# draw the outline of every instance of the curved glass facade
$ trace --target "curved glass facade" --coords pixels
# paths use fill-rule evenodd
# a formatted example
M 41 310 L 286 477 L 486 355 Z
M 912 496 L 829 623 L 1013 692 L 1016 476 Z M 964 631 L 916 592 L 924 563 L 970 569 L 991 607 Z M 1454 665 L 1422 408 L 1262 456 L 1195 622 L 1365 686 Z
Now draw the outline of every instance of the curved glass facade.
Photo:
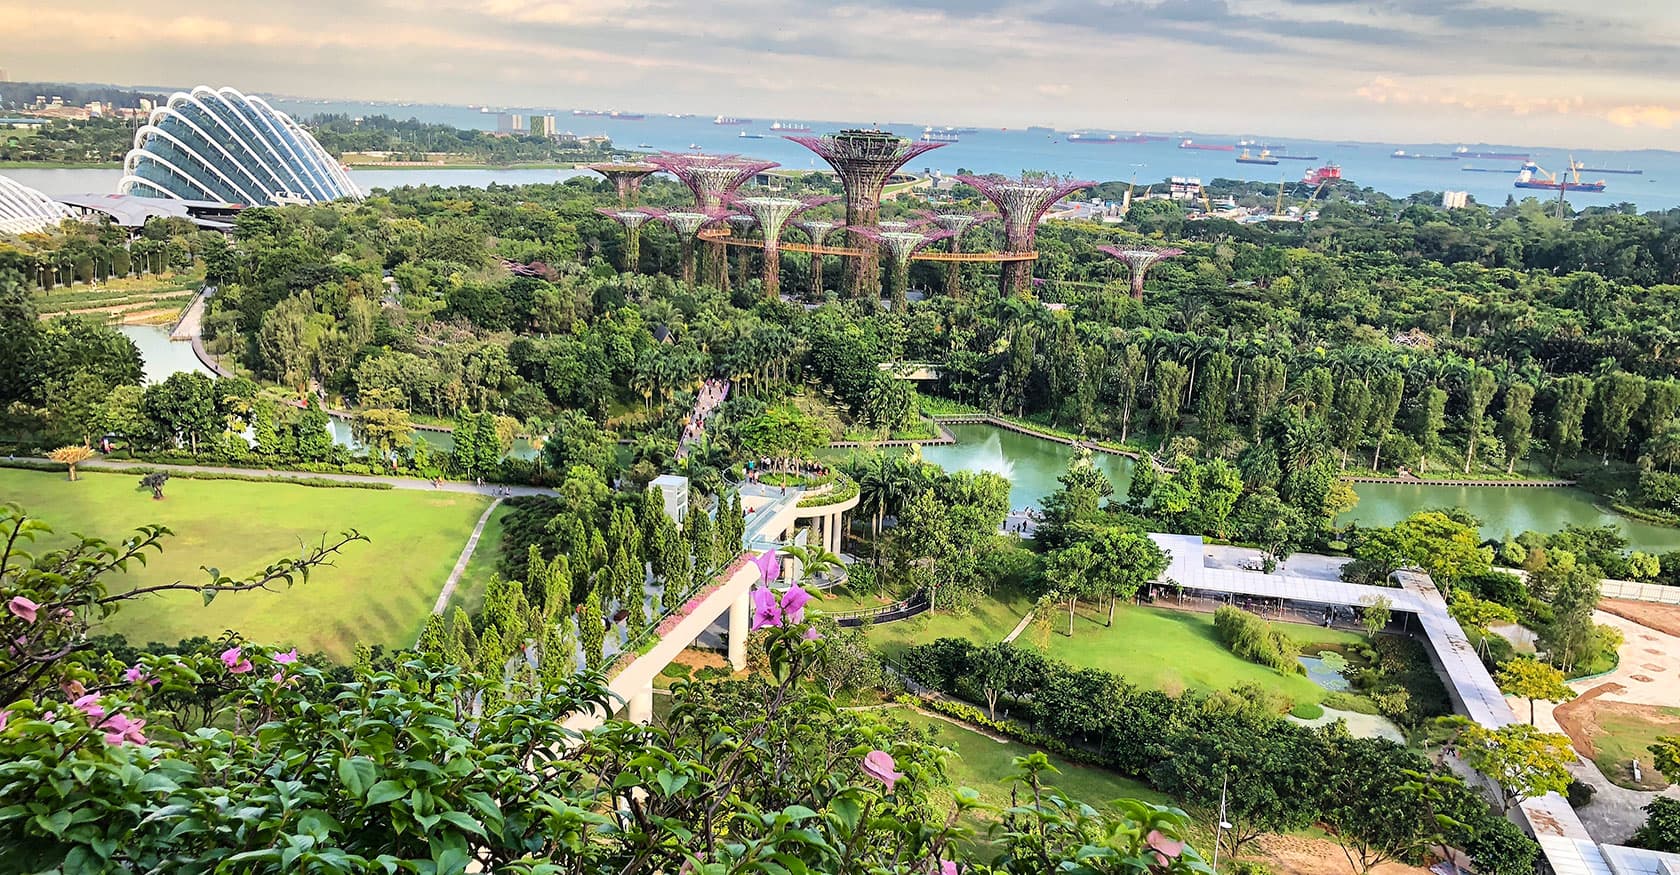
M 0 234 L 21 234 L 42 231 L 54 227 L 74 215 L 69 209 L 36 190 L 25 186 L 4 176 L 0 176 Z
M 308 132 L 260 98 L 246 96 L 234 89 L 199 86 L 188 93 L 176 92 L 164 107 L 153 110 L 148 123 L 136 132 L 134 147 L 126 156 L 119 194 L 259 205 L 321 202 L 362 195 L 342 168 Z

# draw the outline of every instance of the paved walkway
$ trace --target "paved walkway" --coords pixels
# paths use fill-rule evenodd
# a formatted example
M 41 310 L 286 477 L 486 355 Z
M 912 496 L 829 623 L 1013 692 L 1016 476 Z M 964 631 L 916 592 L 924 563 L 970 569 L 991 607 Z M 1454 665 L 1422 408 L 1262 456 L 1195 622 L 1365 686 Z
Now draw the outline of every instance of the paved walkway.
M 704 435 L 704 422 L 723 402 L 727 397 L 731 387 L 728 381 L 709 378 L 704 381 L 692 412 L 680 438 L 675 458 L 679 461 L 687 457 L 690 444 Z
M 483 531 L 489 519 L 503 500 L 497 496 L 485 510 L 477 522 L 434 605 L 433 614 L 440 615 L 445 611 L 457 585 L 475 551 Z
M 388 484 L 391 488 L 418 491 L 435 491 L 508 497 L 553 494 L 549 488 L 513 485 L 487 484 L 480 486 L 473 483 L 444 480 L 439 483 L 424 479 L 392 476 L 333 473 L 318 473 L 284 470 L 203 465 L 184 465 L 103 459 L 81 463 L 80 470 L 113 471 L 160 470 L 174 472 L 235 475 L 282 481 L 298 481 L 323 480 L 351 484 Z

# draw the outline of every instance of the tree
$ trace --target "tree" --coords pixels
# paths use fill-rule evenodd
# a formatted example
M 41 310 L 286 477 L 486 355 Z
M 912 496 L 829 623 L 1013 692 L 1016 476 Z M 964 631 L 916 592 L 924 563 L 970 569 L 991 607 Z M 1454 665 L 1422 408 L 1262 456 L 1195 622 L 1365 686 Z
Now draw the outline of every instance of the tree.
M 1330 828 L 1333 839 L 1342 847 L 1351 867 L 1362 875 L 1385 861 L 1401 859 L 1426 846 L 1438 834 L 1440 825 L 1417 796 L 1401 789 L 1414 780 L 1418 763 L 1412 755 L 1386 739 L 1356 739 L 1345 733 L 1321 729 L 1327 744 L 1327 765 L 1320 774 L 1318 809 L 1321 821 Z
M 1068 610 L 1068 637 L 1073 635 L 1078 600 L 1084 596 L 1095 592 L 1090 580 L 1096 561 L 1088 542 L 1076 541 L 1050 554 L 1046 562 L 1044 576 L 1050 587 L 1050 593 L 1059 601 L 1067 602 Z
M 1112 626 L 1115 604 L 1120 599 L 1132 599 L 1148 583 L 1157 579 L 1167 569 L 1168 557 L 1147 535 L 1137 531 L 1111 526 L 1093 530 L 1083 542 L 1088 545 L 1091 565 L 1087 570 L 1088 591 L 1092 596 L 1108 598 L 1108 613 L 1106 625 Z
M 1516 657 L 1503 664 L 1495 675 L 1495 680 L 1501 691 L 1507 694 L 1527 699 L 1530 705 L 1530 726 L 1535 723 L 1535 700 L 1541 700 L 1557 703 L 1575 698 L 1577 694 L 1566 684 L 1563 673 L 1555 667 L 1530 657 Z
M 1341 453 L 1341 467 L 1346 469 L 1349 455 L 1363 443 L 1371 406 L 1371 393 L 1364 383 L 1357 380 L 1343 380 L 1336 388 L 1330 416 L 1331 426 Z
M 1505 404 L 1500 425 L 1500 436 L 1505 445 L 1507 456 L 1507 474 L 1513 473 L 1517 463 L 1527 456 L 1532 437 L 1533 420 L 1531 408 L 1535 393 L 1534 386 L 1526 382 L 1518 381 L 1509 385 L 1505 391 Z
M 1505 811 L 1524 800 L 1553 792 L 1563 793 L 1572 778 L 1567 766 L 1577 759 L 1568 736 L 1543 732 L 1531 725 L 1518 723 L 1490 729 L 1460 717 L 1442 718 L 1442 722 L 1459 728 L 1457 747 L 1466 764 L 1489 778 L 1502 789 L 1503 805 Z
M 1170 361 L 1161 361 L 1155 365 L 1153 408 L 1156 426 L 1161 430 L 1163 447 L 1177 425 L 1189 376 L 1188 370 L 1178 363 Z
M 1570 375 L 1552 382 L 1553 397 L 1551 423 L 1553 455 L 1552 469 L 1556 470 L 1559 459 L 1565 454 L 1573 455 L 1581 449 L 1584 440 L 1583 423 L 1593 384 L 1586 377 L 1579 375 Z
M 1465 426 L 1467 437 L 1465 461 L 1463 472 L 1469 474 L 1474 463 L 1478 440 L 1483 431 L 1483 423 L 1487 409 L 1497 390 L 1497 383 L 1493 372 L 1486 368 L 1473 366 L 1465 378 Z
M 585 598 L 582 612 L 578 618 L 579 634 L 586 666 L 589 670 L 599 670 L 604 662 L 605 618 L 603 613 L 600 586 L 592 586 Z
M 212 382 L 206 375 L 193 372 L 176 372 L 160 383 L 147 386 L 141 399 L 141 411 L 150 422 L 157 438 L 177 445 L 186 444 L 195 456 L 201 440 L 220 431 L 223 425 L 215 410 Z
M 1392 601 L 1384 596 L 1368 596 L 1361 599 L 1360 622 L 1366 632 L 1368 639 L 1372 639 L 1387 626 L 1391 618 Z
M 1132 417 L 1137 399 L 1144 385 L 1148 362 L 1139 346 L 1134 343 L 1127 345 L 1116 354 L 1111 356 L 1105 383 L 1109 400 L 1118 409 L 1120 420 L 1120 442 L 1125 443 L 1129 437 Z
M 400 407 L 401 397 L 395 390 L 374 389 L 362 392 L 361 403 L 353 421 L 353 436 L 365 445 L 370 459 L 386 460 L 394 453 L 407 449 L 413 443 L 413 429 L 408 412 Z
M 1656 768 L 1673 783 L 1680 783 L 1680 735 L 1657 736 L 1656 742 L 1646 748 L 1653 756 L 1653 762 Z
M 1600 434 L 1604 461 L 1613 452 L 1620 453 L 1627 441 L 1633 418 L 1643 404 L 1646 392 L 1644 377 L 1616 370 L 1599 377 L 1593 384 L 1593 404 L 1596 414 L 1595 421 Z
M 1431 387 L 1424 390 L 1419 401 L 1416 416 L 1416 434 L 1422 453 L 1420 460 L 1420 470 L 1427 470 L 1430 458 L 1439 448 L 1441 432 L 1445 424 L 1445 408 L 1447 393 L 1440 388 Z
M 1396 371 L 1386 371 L 1375 377 L 1370 410 L 1370 421 L 1368 430 L 1375 440 L 1372 464 L 1373 471 L 1379 468 L 1383 444 L 1392 429 L 1402 401 L 1405 385 L 1404 377 Z
M 73 482 L 77 479 L 77 466 L 93 458 L 97 455 L 94 450 L 84 445 L 67 445 L 53 450 L 46 455 L 51 461 L 66 465 L 68 469 L 68 479 Z
M 1680 800 L 1660 796 L 1655 798 L 1643 808 L 1647 815 L 1647 819 L 1628 841 L 1631 846 L 1669 853 L 1680 853 Z

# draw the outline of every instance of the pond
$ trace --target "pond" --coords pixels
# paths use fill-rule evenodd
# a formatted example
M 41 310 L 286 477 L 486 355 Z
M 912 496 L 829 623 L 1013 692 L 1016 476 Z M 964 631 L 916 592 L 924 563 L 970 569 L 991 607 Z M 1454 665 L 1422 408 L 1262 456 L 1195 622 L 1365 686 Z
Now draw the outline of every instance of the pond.
M 1652 525 L 1598 509 L 1593 494 L 1575 488 L 1491 487 L 1458 487 L 1405 484 L 1356 484 L 1360 503 L 1338 521 L 1373 526 L 1390 525 L 1417 511 L 1441 507 L 1462 507 L 1482 520 L 1484 536 L 1501 537 L 1527 531 L 1552 532 L 1569 525 L 1616 525 L 1630 541 L 1630 548 L 1659 553 L 1680 549 L 1680 529 Z M 952 424 L 947 427 L 957 442 L 953 445 L 923 446 L 922 457 L 949 470 L 988 471 L 1002 475 L 1011 481 L 1011 507 L 1037 506 L 1060 486 L 1057 480 L 1076 451 L 1071 446 L 983 424 Z M 1129 485 L 1133 462 L 1126 457 L 1098 454 L 1094 460 L 1115 484 L 1115 495 L 1123 496 Z M 841 460 L 858 450 L 830 450 L 826 457 Z

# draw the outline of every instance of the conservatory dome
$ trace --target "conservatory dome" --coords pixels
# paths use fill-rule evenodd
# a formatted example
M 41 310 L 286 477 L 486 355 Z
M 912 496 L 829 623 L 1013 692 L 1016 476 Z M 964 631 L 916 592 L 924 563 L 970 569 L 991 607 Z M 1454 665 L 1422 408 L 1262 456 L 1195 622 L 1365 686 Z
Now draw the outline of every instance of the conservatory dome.
M 125 159 L 119 193 L 153 197 L 259 205 L 323 202 L 362 195 L 343 169 L 305 129 L 258 97 L 247 96 L 234 89 L 199 86 L 189 93 L 178 92 L 151 114 L 148 123 L 136 132 L 134 146 Z
M 55 227 L 73 215 L 72 211 L 43 194 L 4 176 L 0 176 L 0 234 L 13 235 L 43 231 Z

